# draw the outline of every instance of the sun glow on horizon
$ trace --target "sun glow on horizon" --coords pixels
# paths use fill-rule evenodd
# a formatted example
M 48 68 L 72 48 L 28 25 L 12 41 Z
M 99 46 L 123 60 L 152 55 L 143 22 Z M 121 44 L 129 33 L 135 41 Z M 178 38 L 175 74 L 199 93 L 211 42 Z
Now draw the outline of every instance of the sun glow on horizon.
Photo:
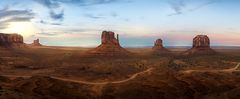
M 11 22 L 7 29 L 4 30 L 4 32 L 9 33 L 15 33 L 20 34 L 25 37 L 29 37 L 35 33 L 37 32 L 36 26 L 35 28 L 34 25 L 30 22 Z

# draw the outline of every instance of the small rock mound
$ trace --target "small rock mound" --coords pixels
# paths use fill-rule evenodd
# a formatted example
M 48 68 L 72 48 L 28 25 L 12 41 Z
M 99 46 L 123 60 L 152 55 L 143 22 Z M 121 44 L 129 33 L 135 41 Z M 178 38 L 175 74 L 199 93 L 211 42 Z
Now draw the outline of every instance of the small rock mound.
M 102 32 L 101 41 L 101 45 L 100 45 L 96 48 L 90 51 L 90 54 L 96 55 L 111 56 L 122 56 L 122 55 L 124 56 L 129 54 L 129 52 L 120 46 L 119 39 L 119 37 L 117 33 L 117 38 L 115 38 L 115 33 L 111 31 L 104 31 Z
M 36 41 L 35 39 L 31 45 L 32 46 L 42 46 L 42 43 L 41 45 L 39 39 L 36 39 Z
M 195 54 L 215 54 L 216 52 L 212 49 L 210 47 L 210 40 L 208 36 L 206 35 L 197 35 L 193 40 L 193 44 L 191 50 L 190 48 L 187 52 L 183 53 L 186 55 Z
M 0 33 L 0 47 L 6 47 L 15 48 L 19 48 L 26 47 L 26 46 L 23 41 L 23 36 L 22 36 L 18 34 L 8 34 Z
M 153 48 L 152 46 L 153 53 L 158 54 L 168 53 L 170 51 L 164 47 L 162 43 L 163 43 L 162 39 L 157 39 L 155 42 Z

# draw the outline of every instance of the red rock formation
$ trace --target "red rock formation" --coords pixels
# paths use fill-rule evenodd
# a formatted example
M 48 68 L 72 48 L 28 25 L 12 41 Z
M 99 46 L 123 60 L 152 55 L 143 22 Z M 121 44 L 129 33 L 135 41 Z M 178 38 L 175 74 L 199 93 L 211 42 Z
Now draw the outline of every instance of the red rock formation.
M 210 48 L 210 40 L 208 36 L 206 35 L 197 35 L 193 40 L 193 44 L 191 49 L 190 49 L 186 52 L 183 54 L 212 54 L 216 53 L 214 50 Z
M 162 43 L 164 42 L 160 39 L 157 39 L 154 44 L 153 49 L 152 47 L 154 54 L 160 54 L 165 53 L 170 51 L 168 50 L 165 48 L 164 48 Z
M 8 34 L 0 33 L 0 46 L 5 47 L 17 47 L 17 48 L 21 47 L 25 47 L 25 45 L 23 41 L 23 36 L 22 36 L 18 34 Z
M 108 31 L 110 32 L 104 31 L 103 30 L 101 38 L 102 40 L 102 44 L 108 44 L 117 46 L 121 46 L 119 44 L 118 38 L 118 34 L 117 33 L 117 38 L 115 38 L 115 36 L 114 32 Z
M 125 49 L 120 46 L 118 34 L 117 33 L 117 38 L 115 38 L 115 33 L 110 31 L 104 31 L 102 32 L 101 41 L 101 45 L 100 45 L 96 48 L 95 49 L 90 51 L 90 53 L 96 55 L 111 56 L 116 56 L 127 55 L 129 52 L 125 50 Z
M 42 43 L 41 45 L 39 39 L 36 39 L 36 41 L 35 39 L 31 45 L 32 46 L 42 46 Z
M 197 35 L 193 40 L 193 48 L 210 48 L 210 41 L 208 36 L 206 35 Z

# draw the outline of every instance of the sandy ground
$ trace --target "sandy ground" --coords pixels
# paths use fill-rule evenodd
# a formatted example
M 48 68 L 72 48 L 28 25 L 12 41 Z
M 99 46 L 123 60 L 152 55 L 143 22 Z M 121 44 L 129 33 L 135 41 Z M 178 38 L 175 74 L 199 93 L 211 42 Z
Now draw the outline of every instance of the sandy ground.
M 122 99 L 148 99 L 150 96 L 153 99 L 174 99 L 178 98 L 187 99 L 206 99 L 217 99 L 221 98 L 228 99 L 236 99 L 240 93 L 239 89 L 240 89 L 239 81 L 240 77 L 239 65 L 240 59 L 240 48 L 215 48 L 218 54 L 214 55 L 205 55 L 185 56 L 180 54 L 187 50 L 187 48 L 170 48 L 171 52 L 170 54 L 162 55 L 155 55 L 151 54 L 151 48 L 127 48 L 127 50 L 133 53 L 132 56 L 126 57 L 106 57 L 88 56 L 86 52 L 92 48 L 66 47 L 35 47 L 37 48 L 21 49 L 0 49 L 0 98 L 7 99 L 11 98 L 18 99 L 24 98 L 47 99 L 79 99 L 77 98 L 86 99 L 92 98 L 105 99 L 111 99 L 115 98 Z

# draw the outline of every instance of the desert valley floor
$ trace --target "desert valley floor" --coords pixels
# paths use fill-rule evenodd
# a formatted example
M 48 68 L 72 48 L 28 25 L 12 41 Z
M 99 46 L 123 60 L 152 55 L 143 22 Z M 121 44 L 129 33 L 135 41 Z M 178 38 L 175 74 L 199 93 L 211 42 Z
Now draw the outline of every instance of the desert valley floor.
M 35 48 L 12 49 L 0 48 L 0 99 L 177 99 L 236 99 L 240 97 L 240 48 L 228 48 L 220 47 L 214 48 L 218 53 L 214 55 L 193 55 L 191 56 L 181 55 L 181 53 L 188 49 L 184 48 L 169 48 L 173 52 L 163 55 L 157 55 L 151 54 L 151 48 L 127 48 L 132 54 L 126 57 L 107 57 L 86 55 L 86 52 L 92 48 L 55 47 L 37 47 Z

